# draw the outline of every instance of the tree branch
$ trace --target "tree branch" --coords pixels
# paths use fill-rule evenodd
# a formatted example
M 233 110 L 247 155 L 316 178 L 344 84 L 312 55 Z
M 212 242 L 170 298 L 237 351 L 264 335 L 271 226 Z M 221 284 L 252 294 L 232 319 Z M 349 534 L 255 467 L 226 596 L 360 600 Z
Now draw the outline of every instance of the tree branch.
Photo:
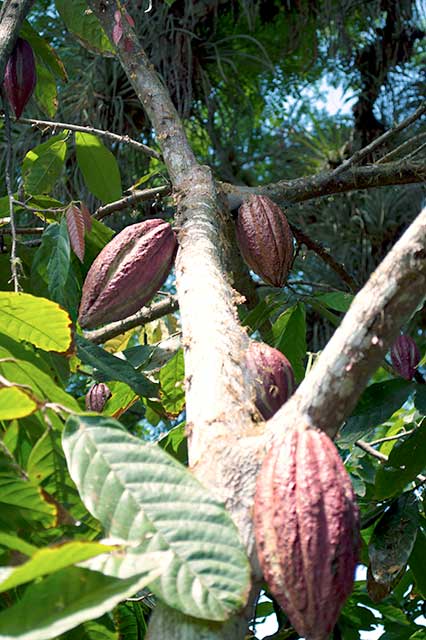
M 125 135 L 125 136 L 120 135 L 107 131 L 88 126 L 78 125 L 67 123 L 26 118 L 21 118 L 18 120 L 15 118 L 11 118 L 20 124 L 37 126 L 39 127 L 63 130 L 67 130 L 88 133 L 130 146 L 138 150 L 151 157 L 161 160 L 161 156 L 158 152 L 144 144 Z
M 280 206 L 285 207 L 292 203 L 304 202 L 315 198 L 338 194 L 356 190 L 368 189 L 377 187 L 426 182 L 426 164 L 422 162 L 407 161 L 403 160 L 398 162 L 391 162 L 381 165 L 370 165 L 359 167 L 354 167 L 337 176 L 331 171 L 287 181 L 284 180 L 259 187 L 243 187 L 224 183 L 220 184 L 227 198 L 231 209 L 238 207 L 246 197 L 252 194 L 265 195 L 269 197 Z
M 171 193 L 171 189 L 170 185 L 161 185 L 161 186 L 144 190 L 135 190 L 129 195 L 124 197 L 119 200 L 109 203 L 100 207 L 94 212 L 93 217 L 99 220 L 113 213 L 133 206 L 139 202 L 149 200 L 168 195 Z
M 162 300 L 141 309 L 136 313 L 120 321 L 110 323 L 99 329 L 91 331 L 84 331 L 84 337 L 89 340 L 97 344 L 102 343 L 131 329 L 148 323 L 172 312 L 177 310 L 179 306 L 176 296 L 168 295 Z
M 15 0 L 3 2 L 0 26 L 0 76 L 1 82 L 3 82 L 6 64 L 13 50 L 22 24 L 34 3 L 34 0 Z
M 363 159 L 372 153 L 376 149 L 386 142 L 398 132 L 406 128 L 421 117 L 426 111 L 426 102 L 424 102 L 415 112 L 371 142 L 371 143 L 355 152 L 352 156 L 336 168 L 332 173 L 335 176 L 339 175 L 355 164 L 359 163 Z
M 426 291 L 426 209 L 424 209 L 385 258 L 356 297 L 340 325 L 316 362 L 315 366 L 283 408 L 267 424 L 273 434 L 281 434 L 286 426 L 304 423 L 311 424 L 326 431 L 331 437 L 335 436 L 343 421 L 351 412 L 370 377 L 383 359 L 389 347 L 397 337 L 399 329 L 411 316 L 419 303 L 423 301 Z

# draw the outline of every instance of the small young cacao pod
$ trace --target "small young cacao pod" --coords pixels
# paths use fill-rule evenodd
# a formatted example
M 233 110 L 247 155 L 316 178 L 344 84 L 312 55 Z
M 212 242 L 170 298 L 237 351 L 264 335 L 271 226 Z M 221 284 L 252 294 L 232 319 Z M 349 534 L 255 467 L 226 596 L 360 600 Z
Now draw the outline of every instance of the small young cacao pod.
M 254 509 L 254 526 L 259 562 L 270 590 L 289 618 L 296 631 L 307 640 L 326 640 L 333 629 L 345 600 L 351 593 L 359 546 L 359 516 L 350 479 L 331 439 L 323 432 L 306 425 L 288 431 L 267 453 L 258 477 Z
M 15 114 L 16 118 L 20 118 L 23 111 L 32 94 L 36 84 L 36 70 L 34 54 L 31 45 L 24 39 L 18 38 L 16 44 L 6 65 L 4 80 L 4 89 L 9 102 L 12 107 Z
M 278 350 L 264 343 L 251 341 L 246 356 L 246 363 L 249 371 L 254 381 L 255 391 L 255 403 L 258 410 L 264 419 L 267 420 L 272 417 L 275 413 L 288 399 L 292 394 L 296 387 L 293 370 L 291 365 L 287 358 Z
M 110 390 L 105 383 L 94 383 L 90 388 L 85 397 L 85 401 L 86 409 L 89 411 L 103 412 L 102 411 L 107 401 L 112 395 Z
M 414 376 L 416 368 L 420 361 L 421 357 L 419 349 L 414 340 L 409 335 L 400 335 L 391 348 L 391 359 L 393 367 L 398 374 L 407 380 L 411 380 Z
M 247 265 L 267 283 L 276 287 L 281 287 L 285 284 L 293 259 L 293 236 L 285 215 L 279 207 L 266 196 L 253 195 L 240 206 L 236 226 L 236 237 L 242 255 Z
M 82 296 L 79 311 L 79 323 L 84 328 L 91 328 L 104 323 L 120 320 L 136 312 L 145 304 L 149 302 L 165 281 L 173 263 L 177 246 L 176 236 L 169 223 L 160 219 L 151 219 L 127 227 L 108 243 L 98 255 L 92 265 L 83 284 Z

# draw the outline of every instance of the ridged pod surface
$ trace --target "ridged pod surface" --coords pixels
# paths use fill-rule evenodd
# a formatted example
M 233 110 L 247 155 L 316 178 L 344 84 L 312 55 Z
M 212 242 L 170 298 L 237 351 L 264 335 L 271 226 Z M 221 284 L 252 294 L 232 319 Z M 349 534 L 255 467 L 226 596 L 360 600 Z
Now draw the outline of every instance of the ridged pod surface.
M 34 55 L 31 45 L 24 39 L 18 38 L 12 53 L 6 64 L 4 80 L 4 87 L 8 100 L 14 111 L 16 118 L 20 118 L 23 111 L 32 94 L 36 84 L 36 69 Z
M 351 593 L 359 546 L 359 516 L 350 479 L 332 441 L 324 432 L 308 427 L 290 429 L 280 442 L 270 449 L 261 468 L 258 478 L 254 511 L 254 527 L 259 560 L 266 581 L 272 593 L 284 610 L 297 632 L 308 640 L 326 640 L 333 629 L 345 600 Z
M 173 263 L 177 246 L 176 236 L 169 223 L 160 219 L 152 219 L 128 226 L 107 244 L 94 261 L 84 282 L 79 312 L 79 323 L 84 328 L 92 328 L 104 323 L 120 320 L 136 312 L 145 304 L 150 301 L 166 280 Z
M 108 386 L 104 383 L 96 383 L 91 386 L 85 397 L 85 401 L 86 409 L 90 411 L 102 412 L 103 409 L 107 401 L 111 396 L 111 392 Z
M 407 380 L 411 380 L 415 374 L 415 370 L 420 361 L 421 357 L 419 349 L 416 343 L 410 336 L 404 335 L 400 335 L 391 348 L 391 359 L 393 367 L 397 373 Z
M 267 283 L 276 287 L 281 287 L 285 284 L 293 259 L 293 236 L 285 215 L 279 207 L 266 196 L 253 195 L 239 209 L 236 227 L 236 237 L 242 255 L 247 265 Z
M 275 413 L 288 399 L 292 394 L 296 387 L 293 370 L 291 365 L 287 358 L 278 350 L 264 343 L 252 341 L 249 346 L 246 356 L 246 361 L 248 369 L 254 381 L 256 397 L 255 402 L 257 408 L 264 419 L 267 420 L 272 417 Z

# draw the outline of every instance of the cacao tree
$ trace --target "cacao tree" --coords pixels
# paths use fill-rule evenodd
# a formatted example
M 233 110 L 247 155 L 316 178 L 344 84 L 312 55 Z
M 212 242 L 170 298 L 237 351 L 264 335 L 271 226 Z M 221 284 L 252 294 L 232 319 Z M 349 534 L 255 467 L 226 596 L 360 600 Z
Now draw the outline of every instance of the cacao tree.
M 425 333 L 426 253 L 424 78 L 426 12 L 421 3 L 380 1 L 368 3 L 237 1 L 4 0 L 0 10 L 1 141 L 4 187 L 0 199 L 0 640 L 191 638 L 221 639 L 259 637 L 353 640 L 379 627 L 384 639 L 423 638 L 426 542 L 424 496 L 426 457 Z M 325 86 L 347 82 L 353 109 L 332 117 L 320 106 Z

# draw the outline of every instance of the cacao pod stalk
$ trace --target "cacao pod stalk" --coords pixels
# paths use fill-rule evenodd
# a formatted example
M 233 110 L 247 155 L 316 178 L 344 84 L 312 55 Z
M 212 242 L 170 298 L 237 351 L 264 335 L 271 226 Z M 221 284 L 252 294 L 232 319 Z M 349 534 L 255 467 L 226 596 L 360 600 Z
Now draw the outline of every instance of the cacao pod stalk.
M 303 426 L 288 431 L 267 453 L 258 477 L 254 509 L 254 526 L 259 562 L 270 590 L 289 618 L 296 631 L 307 640 L 326 640 L 333 629 L 345 600 L 351 593 L 359 546 L 359 516 L 350 479 L 331 439 L 323 432 L 308 426 Z
M 293 259 L 293 236 L 285 215 L 279 207 L 266 196 L 253 195 L 247 201 L 243 203 L 239 209 L 236 227 L 236 237 L 242 255 L 247 265 L 267 283 L 275 287 L 281 287 L 285 284 Z
M 91 328 L 104 323 L 120 320 L 136 312 L 145 304 L 150 301 L 166 280 L 173 263 L 177 246 L 176 236 L 169 223 L 160 219 L 151 219 L 127 227 L 108 243 L 93 262 L 83 285 L 82 296 L 79 311 L 79 323 L 84 328 Z
M 419 349 L 414 340 L 409 335 L 400 335 L 391 348 L 391 359 L 393 367 L 398 374 L 407 380 L 410 380 L 414 377 L 416 368 L 420 361 L 421 357 Z
M 292 367 L 286 356 L 278 350 L 264 343 L 251 341 L 246 356 L 246 364 L 254 382 L 255 390 L 255 403 L 258 410 L 264 419 L 267 420 L 273 416 L 276 412 L 288 399 L 292 394 L 296 387 L 294 375 Z
M 24 39 L 18 38 L 11 55 L 6 64 L 4 80 L 4 90 L 17 119 L 19 119 L 34 90 L 36 83 L 36 70 L 34 54 L 31 45 Z
M 105 383 L 96 383 L 91 386 L 85 397 L 85 401 L 86 409 L 89 411 L 103 412 L 102 411 L 107 401 L 112 395 L 110 390 Z

